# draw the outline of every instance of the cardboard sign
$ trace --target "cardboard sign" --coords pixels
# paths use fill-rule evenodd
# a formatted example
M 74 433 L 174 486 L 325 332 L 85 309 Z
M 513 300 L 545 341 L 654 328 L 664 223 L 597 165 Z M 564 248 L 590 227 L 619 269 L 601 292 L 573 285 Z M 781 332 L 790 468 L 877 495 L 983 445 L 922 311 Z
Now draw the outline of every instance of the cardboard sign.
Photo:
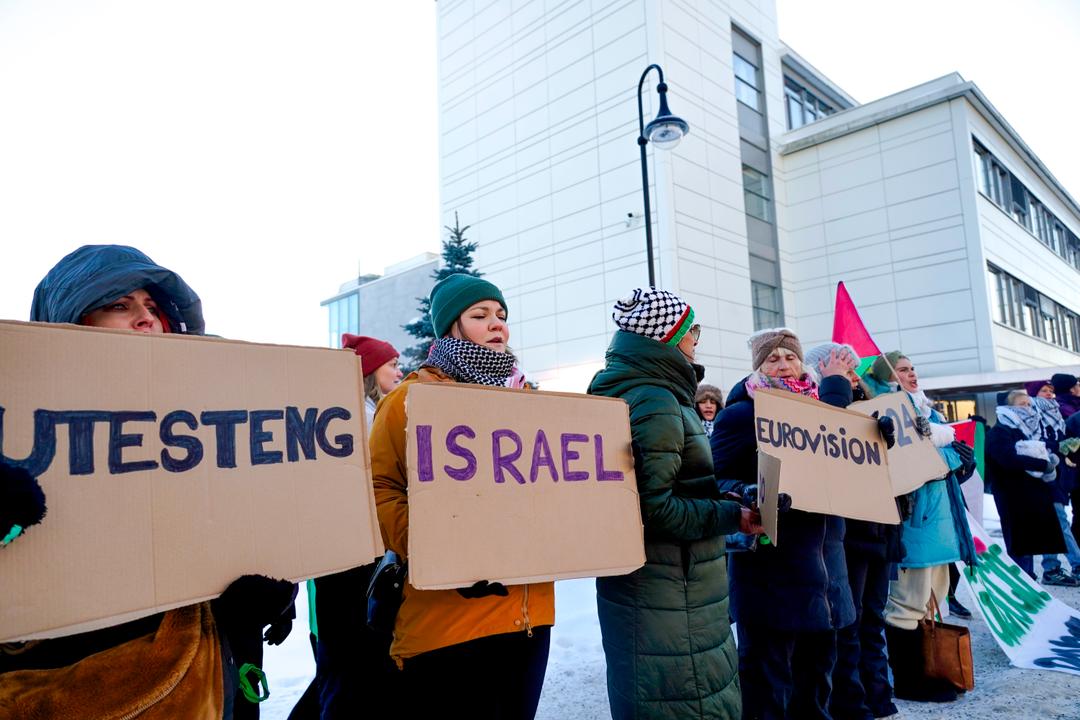
M 852 404 L 848 409 L 869 416 L 876 411 L 892 419 L 896 428 L 896 444 L 887 451 L 889 468 L 894 497 L 911 492 L 931 480 L 941 478 L 950 471 L 930 440 L 918 434 L 915 428 L 916 410 L 905 392 L 896 392 L 881 395 L 871 400 Z
M 758 448 L 781 461 L 779 492 L 790 494 L 793 508 L 857 519 L 895 524 L 901 522 L 892 491 L 884 442 L 880 437 L 875 421 L 862 414 L 839 408 L 788 391 L 763 389 L 756 392 L 754 427 Z
M 369 563 L 382 552 L 371 484 L 358 357 L 352 353 L 325 349 L 263 345 L 177 335 L 153 335 L 61 325 L 0 321 L 0 459 L 23 467 L 37 477 L 46 495 L 48 515 L 0 553 L 0 641 L 55 636 L 109 625 L 214 597 L 241 574 L 252 573 L 297 580 Z
M 571 394 L 532 392 L 456 384 L 412 384 L 407 393 L 407 452 L 409 519 L 409 583 L 424 590 L 468 586 L 480 580 L 517 584 L 547 580 L 626 574 L 645 564 L 643 532 L 631 446 L 628 409 L 622 400 Z
M 778 545 L 778 499 L 781 471 L 781 461 L 765 452 L 758 450 L 758 506 L 761 519 L 761 523 L 765 530 L 765 534 L 773 545 Z

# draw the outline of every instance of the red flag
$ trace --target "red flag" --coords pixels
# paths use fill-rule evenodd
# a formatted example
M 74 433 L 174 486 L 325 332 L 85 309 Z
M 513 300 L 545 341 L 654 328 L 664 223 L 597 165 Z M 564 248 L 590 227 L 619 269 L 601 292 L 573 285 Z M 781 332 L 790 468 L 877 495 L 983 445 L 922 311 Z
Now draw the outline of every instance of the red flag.
M 859 356 L 866 358 L 882 354 L 866 329 L 855 306 L 850 297 L 842 281 L 838 283 L 834 316 L 834 324 L 832 336 L 832 342 L 850 345 Z

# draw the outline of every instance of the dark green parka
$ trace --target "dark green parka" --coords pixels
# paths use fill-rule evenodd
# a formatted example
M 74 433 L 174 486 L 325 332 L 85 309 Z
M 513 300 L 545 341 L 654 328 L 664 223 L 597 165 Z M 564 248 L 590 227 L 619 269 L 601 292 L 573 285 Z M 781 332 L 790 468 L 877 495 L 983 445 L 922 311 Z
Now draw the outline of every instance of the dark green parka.
M 646 544 L 646 565 L 630 575 L 597 579 L 598 609 L 607 666 L 608 695 L 613 718 L 739 718 L 741 714 L 736 651 L 729 627 L 724 535 L 738 530 L 740 506 L 720 499 L 713 473 L 711 446 L 692 404 L 697 383 L 694 369 L 678 349 L 634 333 L 617 331 L 608 349 L 605 368 L 594 377 L 588 393 L 624 399 L 628 403 Z

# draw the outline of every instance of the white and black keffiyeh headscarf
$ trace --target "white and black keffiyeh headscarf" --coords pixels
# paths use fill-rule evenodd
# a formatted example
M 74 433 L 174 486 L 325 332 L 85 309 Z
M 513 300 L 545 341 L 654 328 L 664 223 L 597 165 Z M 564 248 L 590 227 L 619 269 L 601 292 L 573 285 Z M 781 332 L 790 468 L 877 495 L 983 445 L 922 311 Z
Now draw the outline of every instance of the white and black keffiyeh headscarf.
M 616 302 L 612 316 L 613 320 L 620 329 L 645 336 L 662 343 L 674 346 L 679 343 L 694 323 L 695 315 L 693 310 L 683 299 L 668 291 L 651 287 L 635 289 L 631 295 Z
M 511 352 L 498 352 L 469 341 L 450 337 L 444 337 L 437 340 L 432 346 L 424 365 L 434 367 L 444 372 L 456 381 L 491 386 L 504 386 L 513 372 L 516 360 Z

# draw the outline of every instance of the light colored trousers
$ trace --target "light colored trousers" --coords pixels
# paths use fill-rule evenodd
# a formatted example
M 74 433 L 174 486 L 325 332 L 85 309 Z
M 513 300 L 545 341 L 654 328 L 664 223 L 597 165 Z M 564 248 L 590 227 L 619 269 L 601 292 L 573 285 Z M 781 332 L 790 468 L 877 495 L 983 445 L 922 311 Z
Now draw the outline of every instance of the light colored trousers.
M 949 577 L 948 564 L 923 568 L 899 568 L 899 580 L 890 583 L 889 596 L 885 612 L 885 619 L 888 624 L 907 630 L 912 630 L 918 627 L 918 622 L 927 615 L 932 590 L 938 601 L 943 617 L 948 613 L 946 600 L 949 588 Z

